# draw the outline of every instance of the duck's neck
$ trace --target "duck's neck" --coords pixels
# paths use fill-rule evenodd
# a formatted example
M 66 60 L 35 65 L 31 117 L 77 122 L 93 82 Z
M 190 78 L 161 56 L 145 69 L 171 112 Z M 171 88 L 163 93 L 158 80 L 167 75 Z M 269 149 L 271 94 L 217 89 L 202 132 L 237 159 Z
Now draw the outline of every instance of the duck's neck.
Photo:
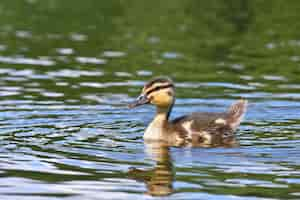
M 157 107 L 156 110 L 156 114 L 152 122 L 156 122 L 158 124 L 163 124 L 168 123 L 168 121 L 171 109 L 170 107 Z
M 144 135 L 144 139 L 151 140 L 160 140 L 166 137 L 163 136 L 166 134 L 169 127 L 169 121 L 168 123 L 169 116 L 171 112 L 173 104 L 171 106 L 167 107 L 157 107 L 156 110 L 156 114 L 154 118 L 147 128 Z

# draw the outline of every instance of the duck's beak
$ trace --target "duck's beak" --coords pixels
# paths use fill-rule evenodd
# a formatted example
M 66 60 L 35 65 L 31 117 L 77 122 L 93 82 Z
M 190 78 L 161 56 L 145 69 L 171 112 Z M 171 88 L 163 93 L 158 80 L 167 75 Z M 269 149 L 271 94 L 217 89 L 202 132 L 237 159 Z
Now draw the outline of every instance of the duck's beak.
M 136 100 L 128 105 L 129 108 L 132 108 L 142 105 L 149 103 L 151 101 L 145 96 L 147 95 L 141 94 Z

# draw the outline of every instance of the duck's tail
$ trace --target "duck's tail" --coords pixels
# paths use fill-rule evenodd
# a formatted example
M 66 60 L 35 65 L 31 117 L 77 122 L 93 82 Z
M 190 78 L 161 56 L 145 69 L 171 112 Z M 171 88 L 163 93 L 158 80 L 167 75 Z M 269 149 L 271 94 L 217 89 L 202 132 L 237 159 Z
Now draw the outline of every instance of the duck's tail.
M 227 122 L 231 128 L 232 130 L 236 130 L 240 124 L 246 112 L 247 108 L 247 104 L 248 104 L 247 100 L 238 100 L 237 102 L 233 103 L 230 107 L 227 112 Z

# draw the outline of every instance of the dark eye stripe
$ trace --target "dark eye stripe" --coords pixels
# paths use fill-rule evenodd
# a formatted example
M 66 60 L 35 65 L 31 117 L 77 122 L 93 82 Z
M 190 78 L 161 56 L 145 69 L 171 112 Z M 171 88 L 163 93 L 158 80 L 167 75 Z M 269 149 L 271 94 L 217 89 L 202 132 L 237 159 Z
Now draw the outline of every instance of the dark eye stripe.
M 158 86 L 152 89 L 147 92 L 146 93 L 147 96 L 151 93 L 155 91 L 156 91 L 167 88 L 174 87 L 174 85 L 172 84 L 167 84 L 169 85 L 159 86 Z

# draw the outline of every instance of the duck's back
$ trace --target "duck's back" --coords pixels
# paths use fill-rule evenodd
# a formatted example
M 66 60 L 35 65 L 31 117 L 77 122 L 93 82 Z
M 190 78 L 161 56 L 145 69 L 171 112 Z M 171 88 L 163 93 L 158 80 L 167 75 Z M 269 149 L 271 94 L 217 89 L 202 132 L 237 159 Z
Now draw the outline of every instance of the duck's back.
M 190 123 L 192 128 L 199 131 L 208 128 L 212 123 L 218 119 L 222 119 L 226 118 L 226 113 L 217 113 L 199 112 L 195 112 L 188 115 L 182 116 L 173 120 L 171 123 L 175 126 L 183 126 L 188 123 Z

